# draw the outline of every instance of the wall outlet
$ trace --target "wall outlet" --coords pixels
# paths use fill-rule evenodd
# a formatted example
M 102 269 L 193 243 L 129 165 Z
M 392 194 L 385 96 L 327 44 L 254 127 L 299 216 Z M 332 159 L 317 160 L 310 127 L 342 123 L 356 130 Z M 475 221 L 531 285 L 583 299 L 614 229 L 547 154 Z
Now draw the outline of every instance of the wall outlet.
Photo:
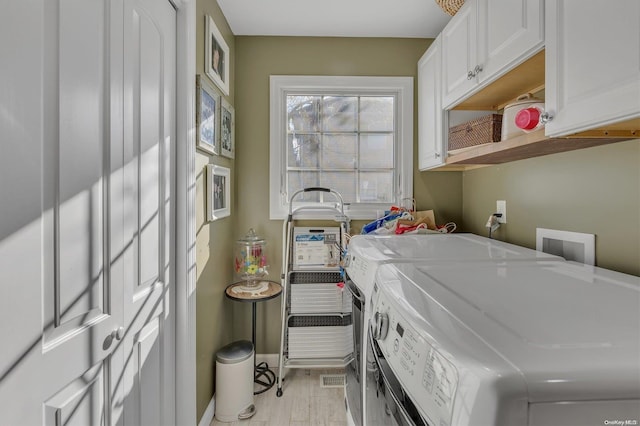
M 502 224 L 506 224 L 507 223 L 506 204 L 506 200 L 497 200 L 496 203 L 496 213 L 500 213 L 503 215 L 500 217 L 498 217 L 498 222 Z

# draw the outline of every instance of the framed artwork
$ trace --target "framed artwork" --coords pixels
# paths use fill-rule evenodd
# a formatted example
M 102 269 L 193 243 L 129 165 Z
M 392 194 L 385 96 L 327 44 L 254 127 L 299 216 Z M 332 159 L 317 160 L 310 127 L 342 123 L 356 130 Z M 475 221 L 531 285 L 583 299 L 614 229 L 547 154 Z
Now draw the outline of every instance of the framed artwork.
M 235 152 L 235 112 L 233 106 L 228 103 L 225 99 L 221 99 L 220 122 L 220 136 L 221 154 L 226 157 L 230 158 L 234 158 Z
M 207 164 L 207 217 L 208 221 L 213 221 L 230 215 L 230 169 L 212 164 Z
M 227 97 L 229 94 L 229 48 L 211 16 L 205 16 L 205 71 L 207 75 L 220 89 Z
M 196 78 L 196 116 L 197 138 L 197 148 L 211 154 L 219 154 L 217 141 L 219 132 L 217 122 L 219 113 L 220 95 L 198 75 Z

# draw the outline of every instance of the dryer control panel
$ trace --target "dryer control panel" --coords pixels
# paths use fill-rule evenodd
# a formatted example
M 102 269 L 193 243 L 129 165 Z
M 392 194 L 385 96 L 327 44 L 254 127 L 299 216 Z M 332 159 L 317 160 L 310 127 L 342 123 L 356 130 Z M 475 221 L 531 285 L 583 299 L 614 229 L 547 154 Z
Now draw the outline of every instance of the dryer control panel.
M 377 301 L 372 322 L 372 327 L 387 328 L 386 333 L 381 333 L 377 341 L 383 354 L 404 390 L 411 398 L 418 409 L 432 425 L 449 426 L 451 423 L 453 406 L 458 382 L 458 373 L 454 365 L 435 348 L 425 340 L 404 317 L 399 309 L 394 306 L 383 292 Z M 380 324 L 375 323 L 380 317 Z
M 344 268 L 349 277 L 363 294 L 366 300 L 370 297 L 378 264 L 369 260 L 363 256 L 361 256 L 357 253 L 348 253 L 345 259 L 345 263 Z

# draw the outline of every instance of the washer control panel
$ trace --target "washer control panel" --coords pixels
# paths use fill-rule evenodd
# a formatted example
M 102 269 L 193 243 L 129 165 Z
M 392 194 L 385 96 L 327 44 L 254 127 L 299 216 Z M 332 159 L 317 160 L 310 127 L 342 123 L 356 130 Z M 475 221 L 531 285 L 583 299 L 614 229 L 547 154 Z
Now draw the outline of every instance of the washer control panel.
M 364 257 L 359 255 L 356 251 L 356 253 L 348 253 L 345 259 L 345 270 L 353 282 L 354 282 L 361 292 L 363 292 L 366 298 L 370 295 L 372 284 L 375 278 L 376 264 L 369 261 Z
M 375 312 L 388 318 L 388 331 L 385 336 L 377 340 L 384 355 L 404 390 L 411 398 L 418 409 L 432 425 L 449 426 L 451 422 L 453 405 L 458 381 L 458 373 L 454 365 L 420 335 L 402 315 L 401 310 L 392 305 L 382 292 L 377 302 Z

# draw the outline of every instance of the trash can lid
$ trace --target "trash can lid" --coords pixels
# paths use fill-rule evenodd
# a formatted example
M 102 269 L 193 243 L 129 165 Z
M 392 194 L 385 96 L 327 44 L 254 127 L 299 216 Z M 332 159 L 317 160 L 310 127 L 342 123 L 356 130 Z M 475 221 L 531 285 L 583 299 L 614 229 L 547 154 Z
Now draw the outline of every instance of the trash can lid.
M 223 347 L 217 352 L 216 357 L 217 361 L 223 364 L 233 364 L 241 362 L 249 358 L 253 353 L 253 343 L 247 340 L 239 340 L 231 343 Z

